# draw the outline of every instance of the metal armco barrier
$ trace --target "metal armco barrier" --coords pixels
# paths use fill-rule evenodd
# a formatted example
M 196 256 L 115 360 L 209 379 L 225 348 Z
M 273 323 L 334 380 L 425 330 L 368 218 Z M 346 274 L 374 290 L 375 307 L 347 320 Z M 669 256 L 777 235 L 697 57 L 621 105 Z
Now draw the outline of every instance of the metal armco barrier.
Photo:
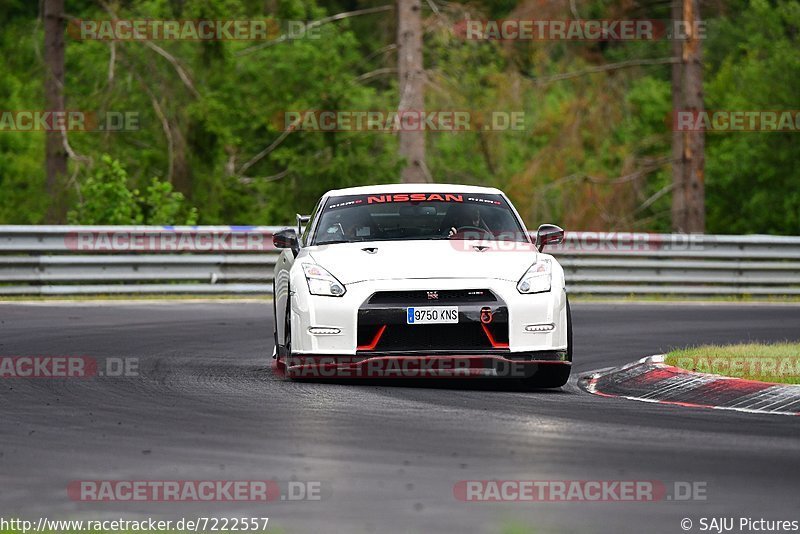
M 0 295 L 162 294 L 268 294 L 272 292 L 273 268 L 278 255 L 272 244 L 272 233 L 284 227 L 205 226 L 201 227 L 103 226 L 0 226 Z M 609 295 L 638 295 L 651 294 L 674 295 L 773 296 L 800 295 L 800 237 L 700 235 L 626 233 L 568 232 L 565 244 L 547 249 L 558 258 L 566 271 L 568 291 L 574 294 Z M 515 246 L 504 246 L 485 252 L 499 254 Z

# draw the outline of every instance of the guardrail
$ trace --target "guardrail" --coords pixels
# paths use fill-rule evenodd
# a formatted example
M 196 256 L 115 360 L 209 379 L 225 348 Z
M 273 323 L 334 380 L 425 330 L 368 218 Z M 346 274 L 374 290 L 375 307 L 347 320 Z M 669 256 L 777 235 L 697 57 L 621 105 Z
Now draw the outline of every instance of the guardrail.
M 271 240 L 273 232 L 283 227 L 239 227 L 215 226 L 193 227 L 77 226 L 0 226 L 0 295 L 153 294 L 268 294 L 272 292 L 273 269 L 277 256 Z M 565 243 L 547 250 L 556 255 L 566 271 L 568 291 L 579 294 L 606 295 L 668 294 L 685 295 L 777 296 L 800 295 L 800 237 L 568 232 Z

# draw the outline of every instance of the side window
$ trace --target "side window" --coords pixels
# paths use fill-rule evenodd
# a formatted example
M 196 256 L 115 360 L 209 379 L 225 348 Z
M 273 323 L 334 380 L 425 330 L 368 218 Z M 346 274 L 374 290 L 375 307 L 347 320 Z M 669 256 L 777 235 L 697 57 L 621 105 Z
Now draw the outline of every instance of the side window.
M 302 245 L 304 246 L 308 245 L 310 237 L 310 232 L 312 227 L 315 223 L 315 220 L 320 209 L 322 204 L 322 198 L 316 206 L 313 211 L 311 215 L 308 223 L 304 229 L 301 240 Z

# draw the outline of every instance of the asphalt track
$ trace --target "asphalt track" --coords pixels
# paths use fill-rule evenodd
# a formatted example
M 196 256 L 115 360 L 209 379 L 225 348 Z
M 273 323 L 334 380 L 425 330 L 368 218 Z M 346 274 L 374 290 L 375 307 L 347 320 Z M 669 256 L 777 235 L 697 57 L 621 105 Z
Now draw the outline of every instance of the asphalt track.
M 75 355 L 140 358 L 140 377 L 71 379 L 4 379 L 0 384 L 0 516 L 34 518 L 195 517 L 204 515 L 270 517 L 268 532 L 681 532 L 680 519 L 690 518 L 697 533 L 701 516 L 800 520 L 800 418 L 787 416 L 747 414 L 659 405 L 589 395 L 576 387 L 575 377 L 587 371 L 628 362 L 681 345 L 709 342 L 800 339 L 800 306 L 714 305 L 573 304 L 575 364 L 570 385 L 557 392 L 512 392 L 463 384 L 445 389 L 435 382 L 410 386 L 293 383 L 280 380 L 271 371 L 271 303 L 186 302 L 178 303 L 140 303 L 0 304 L 0 356 L 37 355 Z M 321 501 L 254 503 L 72 502 L 66 492 L 68 482 L 87 479 L 204 479 L 321 481 L 324 489 Z M 705 501 L 512 503 L 462 502 L 453 497 L 454 483 L 471 479 L 620 480 L 694 481 L 707 484 Z

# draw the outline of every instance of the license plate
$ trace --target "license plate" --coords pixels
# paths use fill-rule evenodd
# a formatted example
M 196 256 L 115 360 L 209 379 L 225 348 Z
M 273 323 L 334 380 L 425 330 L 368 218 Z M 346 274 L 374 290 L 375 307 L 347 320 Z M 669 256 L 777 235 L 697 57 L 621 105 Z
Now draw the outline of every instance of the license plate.
M 458 306 L 449 306 L 447 307 L 411 307 L 407 308 L 407 324 L 428 324 L 437 323 L 441 324 L 454 323 L 458 323 Z

